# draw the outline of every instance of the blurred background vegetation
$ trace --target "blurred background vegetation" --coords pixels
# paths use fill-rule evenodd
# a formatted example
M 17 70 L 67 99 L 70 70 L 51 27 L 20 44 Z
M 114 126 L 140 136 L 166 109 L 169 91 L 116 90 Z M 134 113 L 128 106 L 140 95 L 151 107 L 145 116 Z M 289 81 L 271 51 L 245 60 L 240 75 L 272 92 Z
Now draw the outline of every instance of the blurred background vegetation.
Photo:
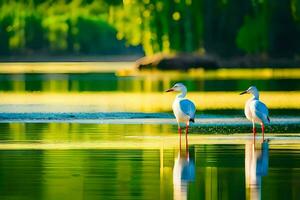
M 299 60 L 300 54 L 300 0 L 170 0 L 0 0 L 0 56 L 23 55 L 114 55 L 142 54 L 149 55 L 160 52 L 168 53 L 179 52 L 195 52 L 214 55 L 224 58 L 248 55 L 263 58 L 287 58 L 293 60 Z

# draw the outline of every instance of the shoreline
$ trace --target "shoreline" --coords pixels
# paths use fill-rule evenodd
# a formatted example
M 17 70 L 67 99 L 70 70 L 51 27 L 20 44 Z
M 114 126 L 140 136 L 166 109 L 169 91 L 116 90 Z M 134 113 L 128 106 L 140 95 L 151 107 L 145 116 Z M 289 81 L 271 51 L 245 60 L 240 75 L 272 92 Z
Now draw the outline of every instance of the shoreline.
M 80 63 L 85 62 L 89 63 L 100 62 L 133 62 L 136 69 L 142 59 L 146 61 L 147 65 L 153 62 L 157 62 L 164 57 L 150 56 L 145 56 L 141 54 L 136 54 L 134 55 L 74 55 L 57 55 L 53 56 L 49 55 L 37 55 L 33 57 L 31 54 L 30 56 L 22 55 L 18 56 L 18 55 L 0 57 L 0 65 L 3 63 L 53 63 L 57 62 L 66 63 Z M 218 63 L 218 66 L 216 67 L 203 66 L 204 69 L 219 69 L 223 68 L 228 69 L 243 68 L 247 69 L 251 68 L 255 69 L 264 68 L 280 69 L 293 68 L 300 68 L 300 59 L 277 58 L 273 58 L 261 60 L 261 57 L 253 57 L 249 56 L 229 58 L 221 58 L 210 56 L 202 56 L 192 55 L 205 61 L 208 57 L 210 61 Z M 187 56 L 178 54 L 180 62 L 183 58 L 188 60 L 192 59 Z M 181 70 L 192 69 L 196 69 L 193 67 L 182 68 Z M 164 67 L 161 71 L 165 71 Z M 152 66 L 148 69 L 151 70 Z M 200 68 L 202 67 L 195 67 Z

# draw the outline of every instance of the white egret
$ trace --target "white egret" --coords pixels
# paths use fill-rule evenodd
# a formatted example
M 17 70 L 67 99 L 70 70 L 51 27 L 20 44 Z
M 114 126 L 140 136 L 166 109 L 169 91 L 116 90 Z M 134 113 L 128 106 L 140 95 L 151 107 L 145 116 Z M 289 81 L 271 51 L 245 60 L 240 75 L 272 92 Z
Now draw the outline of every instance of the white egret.
M 256 132 L 255 123 L 257 123 L 261 124 L 263 139 L 264 141 L 264 133 L 265 129 L 264 125 L 270 123 L 269 115 L 267 106 L 262 102 L 259 99 L 259 93 L 256 87 L 254 86 L 252 86 L 247 89 L 247 90 L 240 93 L 240 95 L 248 93 L 252 94 L 253 96 L 246 102 L 244 111 L 245 113 L 246 118 L 252 122 L 253 126 L 253 131 L 254 137 L 255 139 Z
M 187 93 L 187 88 L 181 83 L 176 83 L 173 87 L 167 90 L 166 92 L 176 91 L 181 93 L 177 95 L 174 101 L 172 106 L 173 112 L 176 118 L 178 125 L 178 130 L 180 137 L 180 142 L 181 140 L 181 128 L 180 124 L 183 123 L 187 124 L 186 125 L 186 142 L 187 144 L 187 139 L 189 124 L 190 122 L 194 122 L 195 114 L 196 111 L 194 103 L 188 99 L 185 98 L 185 97 Z

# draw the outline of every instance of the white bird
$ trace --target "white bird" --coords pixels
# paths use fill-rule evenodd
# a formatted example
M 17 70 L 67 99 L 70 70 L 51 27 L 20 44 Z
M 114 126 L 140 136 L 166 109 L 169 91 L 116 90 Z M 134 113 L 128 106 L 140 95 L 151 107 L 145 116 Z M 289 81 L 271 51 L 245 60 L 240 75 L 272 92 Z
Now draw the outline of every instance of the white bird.
M 263 137 L 263 141 L 264 139 L 264 129 L 265 129 L 264 125 L 270 123 L 269 115 L 267 106 L 262 102 L 259 99 L 259 93 L 256 87 L 254 86 L 252 86 L 247 89 L 247 90 L 240 93 L 240 95 L 248 93 L 251 93 L 253 96 L 246 102 L 245 106 L 244 111 L 246 118 L 252 122 L 253 126 L 253 131 L 254 137 L 255 139 L 256 132 L 255 123 L 257 123 L 261 124 L 261 126 Z
M 177 95 L 174 101 L 172 106 L 173 112 L 176 118 L 178 125 L 178 131 L 180 135 L 180 139 L 181 137 L 181 128 L 180 123 L 185 123 L 186 125 L 186 140 L 187 142 L 187 137 L 189 125 L 190 122 L 194 122 L 195 114 L 196 111 L 194 103 L 188 99 L 185 98 L 185 97 L 187 93 L 187 88 L 181 83 L 176 83 L 173 87 L 167 90 L 166 92 L 176 91 L 181 93 Z

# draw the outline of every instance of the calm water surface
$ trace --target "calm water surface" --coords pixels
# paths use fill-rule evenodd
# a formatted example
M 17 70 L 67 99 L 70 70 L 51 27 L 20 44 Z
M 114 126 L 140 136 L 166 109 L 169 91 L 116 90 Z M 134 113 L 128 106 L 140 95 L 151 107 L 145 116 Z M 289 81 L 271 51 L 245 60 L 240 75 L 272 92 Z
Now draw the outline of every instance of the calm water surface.
M 0 74 L 0 91 L 53 91 L 59 92 L 68 91 L 111 91 L 152 92 L 163 91 L 168 87 L 177 82 L 183 82 L 189 89 L 189 91 L 239 91 L 249 87 L 249 85 L 255 85 L 262 91 L 293 91 L 300 90 L 299 78 L 270 78 L 260 77 L 252 79 L 251 77 L 243 78 L 220 78 L 216 77 L 210 79 L 206 79 L 202 77 L 189 77 L 189 75 L 184 76 L 184 72 L 181 76 L 177 77 L 168 76 L 167 71 L 163 77 L 149 76 L 119 76 L 114 73 L 104 73 L 83 73 L 45 74 L 28 73 L 26 74 Z
M 271 141 L 262 143 L 259 137 L 254 147 L 250 135 L 213 136 L 214 140 L 191 134 L 188 149 L 185 148 L 185 141 L 182 139 L 182 149 L 179 151 L 179 144 L 175 126 L 155 125 L 120 125 L 116 124 L 104 125 L 87 124 L 27 123 L 1 123 L 0 127 L 1 131 L 0 156 L 0 199 L 7 199 L 261 199 L 298 199 L 300 195 L 300 142 L 296 134 L 289 140 L 285 137 L 269 137 Z
M 103 199 L 230 199 L 300 199 L 300 132 L 299 127 L 300 71 L 296 69 L 289 71 L 275 71 L 268 69 L 254 72 L 241 70 L 210 72 L 186 73 L 149 75 L 120 75 L 109 70 L 99 71 L 90 63 L 88 67 L 96 73 L 70 71 L 68 64 L 66 72 L 54 73 L 50 63 L 38 69 L 46 73 L 33 73 L 35 66 L 24 69 L 22 64 L 8 66 L 17 71 L 10 72 L 7 65 L 0 64 L 0 199 L 16 200 Z M 201 109 L 213 109 L 220 117 L 198 114 L 199 120 L 191 130 L 187 149 L 184 138 L 180 149 L 176 126 L 167 112 L 170 111 L 174 96 L 163 96 L 162 92 L 176 82 L 183 82 L 189 89 L 189 95 Z M 255 84 L 262 92 L 262 96 L 272 108 L 279 109 L 271 127 L 267 127 L 267 137 L 269 141 L 262 143 L 260 136 L 254 145 L 251 135 L 247 132 L 250 127 L 244 119 L 242 110 L 245 100 L 237 93 Z M 236 108 L 234 126 L 230 125 L 233 116 L 222 111 Z M 286 109 L 291 109 L 293 114 L 281 113 Z M 146 116 L 146 124 L 140 116 Z M 130 115 L 130 120 L 123 118 Z

